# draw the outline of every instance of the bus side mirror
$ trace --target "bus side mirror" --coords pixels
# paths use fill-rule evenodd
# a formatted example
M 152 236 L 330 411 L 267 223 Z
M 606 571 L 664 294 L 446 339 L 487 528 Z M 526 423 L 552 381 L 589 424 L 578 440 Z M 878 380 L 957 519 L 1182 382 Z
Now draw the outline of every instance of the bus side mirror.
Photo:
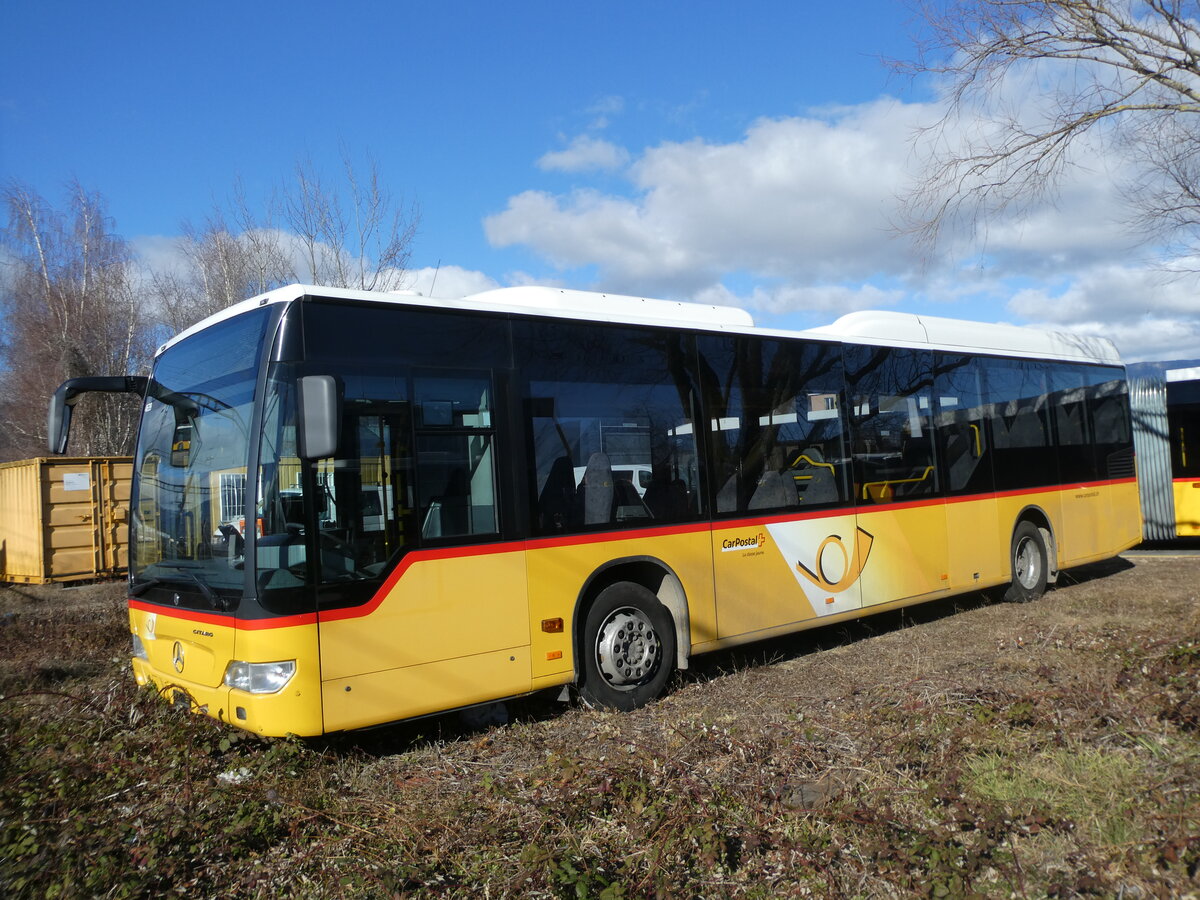
M 56 454 L 65 453 L 69 434 L 72 409 L 81 394 L 88 392 L 128 393 L 141 396 L 145 394 L 149 381 L 148 376 L 81 376 L 64 381 L 57 389 L 51 399 L 47 422 L 47 440 L 49 452 Z
M 49 453 L 60 455 L 65 453 L 69 435 L 73 403 L 68 403 L 66 398 L 70 382 L 64 382 L 53 394 L 49 407 L 47 425 L 47 437 Z
M 333 456 L 337 453 L 340 428 L 340 400 L 336 378 L 328 375 L 310 375 L 300 377 L 297 382 L 299 411 L 298 444 L 299 454 L 302 458 L 311 460 Z

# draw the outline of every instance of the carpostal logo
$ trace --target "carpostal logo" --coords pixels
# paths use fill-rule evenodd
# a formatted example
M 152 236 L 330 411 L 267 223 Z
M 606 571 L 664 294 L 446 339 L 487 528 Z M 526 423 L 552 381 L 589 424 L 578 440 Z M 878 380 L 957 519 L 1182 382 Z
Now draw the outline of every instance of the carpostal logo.
M 797 560 L 796 569 L 800 574 L 818 588 L 829 593 L 840 593 L 857 581 L 865 567 L 874 541 L 874 536 L 860 527 L 855 530 L 851 551 L 847 549 L 846 543 L 840 534 L 831 534 L 822 541 L 815 555 L 815 565 L 812 569 Z
M 752 550 L 759 550 L 766 547 L 767 537 L 764 532 L 760 532 L 750 537 L 742 537 L 726 538 L 722 542 L 721 548 L 722 552 L 730 552 Z

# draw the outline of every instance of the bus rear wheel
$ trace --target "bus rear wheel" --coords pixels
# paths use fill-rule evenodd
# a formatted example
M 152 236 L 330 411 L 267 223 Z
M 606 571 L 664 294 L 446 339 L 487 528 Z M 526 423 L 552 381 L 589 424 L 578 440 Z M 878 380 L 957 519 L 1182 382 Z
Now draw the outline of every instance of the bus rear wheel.
M 1046 587 L 1048 566 L 1046 545 L 1041 531 L 1031 522 L 1022 520 L 1014 531 L 1011 547 L 1012 581 L 1004 596 L 1007 602 L 1031 602 L 1042 596 Z
M 580 693 L 585 705 L 631 711 L 662 695 L 671 674 L 676 651 L 673 621 L 669 612 L 647 588 L 631 582 L 618 582 L 602 590 L 586 615 L 583 634 L 582 674 Z

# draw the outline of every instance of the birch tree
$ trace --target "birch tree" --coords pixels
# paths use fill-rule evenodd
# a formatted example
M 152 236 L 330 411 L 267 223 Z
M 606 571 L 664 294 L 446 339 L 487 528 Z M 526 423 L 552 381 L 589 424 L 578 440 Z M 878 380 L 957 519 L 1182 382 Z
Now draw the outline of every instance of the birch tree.
M 154 272 L 152 282 L 162 322 L 170 333 L 176 333 L 200 320 L 240 301 L 296 280 L 286 237 L 272 226 L 269 216 L 261 217 L 252 212 L 239 185 L 228 209 L 215 208 L 199 227 L 187 221 L 177 242 L 181 265 Z
M 241 300 L 291 282 L 381 291 L 403 288 L 409 279 L 408 265 L 419 222 L 419 210 L 392 197 L 374 161 L 362 175 L 344 154 L 339 178 L 329 179 L 309 161 L 297 163 L 292 177 L 283 181 L 258 214 L 252 210 L 239 184 L 228 207 L 214 209 L 200 227 L 186 222 L 178 244 L 180 266 L 155 273 L 153 280 L 161 321 L 173 333 Z
M 318 172 L 309 160 L 296 165 L 294 181 L 282 191 L 282 221 L 297 240 L 301 274 L 313 284 L 382 291 L 404 288 L 412 247 L 419 224 L 419 212 L 415 205 L 405 206 L 402 200 L 395 199 L 383 181 L 376 164 L 372 160 L 365 174 L 358 172 L 347 154 L 343 154 L 341 184 L 332 184 Z
M 8 221 L 0 235 L 5 323 L 0 374 L 0 458 L 11 459 L 45 454 L 47 404 L 54 389 L 66 378 L 87 375 L 132 374 L 145 370 L 151 348 L 149 321 L 143 316 L 131 253 L 125 242 L 113 232 L 101 197 L 77 183 L 70 184 L 64 209 L 55 209 L 30 188 L 13 181 L 2 190 Z M 72 440 L 73 452 L 89 455 L 117 455 L 131 453 L 138 407 L 135 399 L 106 395 L 86 397 L 77 407 Z

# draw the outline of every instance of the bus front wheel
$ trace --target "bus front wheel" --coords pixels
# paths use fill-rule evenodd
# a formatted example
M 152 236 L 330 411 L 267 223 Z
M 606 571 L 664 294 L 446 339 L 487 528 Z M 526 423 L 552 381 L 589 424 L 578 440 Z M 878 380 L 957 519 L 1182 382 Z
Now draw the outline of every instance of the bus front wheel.
M 637 708 L 658 697 L 663 691 L 671 674 L 676 651 L 675 631 L 670 613 L 647 588 L 631 582 L 618 582 L 603 589 L 588 611 L 584 624 L 581 697 L 587 706 L 629 710 Z
M 1048 566 L 1046 545 L 1041 532 L 1032 522 L 1022 520 L 1014 531 L 1011 547 L 1012 581 L 1003 599 L 1010 602 L 1031 602 L 1042 596 L 1046 587 Z

